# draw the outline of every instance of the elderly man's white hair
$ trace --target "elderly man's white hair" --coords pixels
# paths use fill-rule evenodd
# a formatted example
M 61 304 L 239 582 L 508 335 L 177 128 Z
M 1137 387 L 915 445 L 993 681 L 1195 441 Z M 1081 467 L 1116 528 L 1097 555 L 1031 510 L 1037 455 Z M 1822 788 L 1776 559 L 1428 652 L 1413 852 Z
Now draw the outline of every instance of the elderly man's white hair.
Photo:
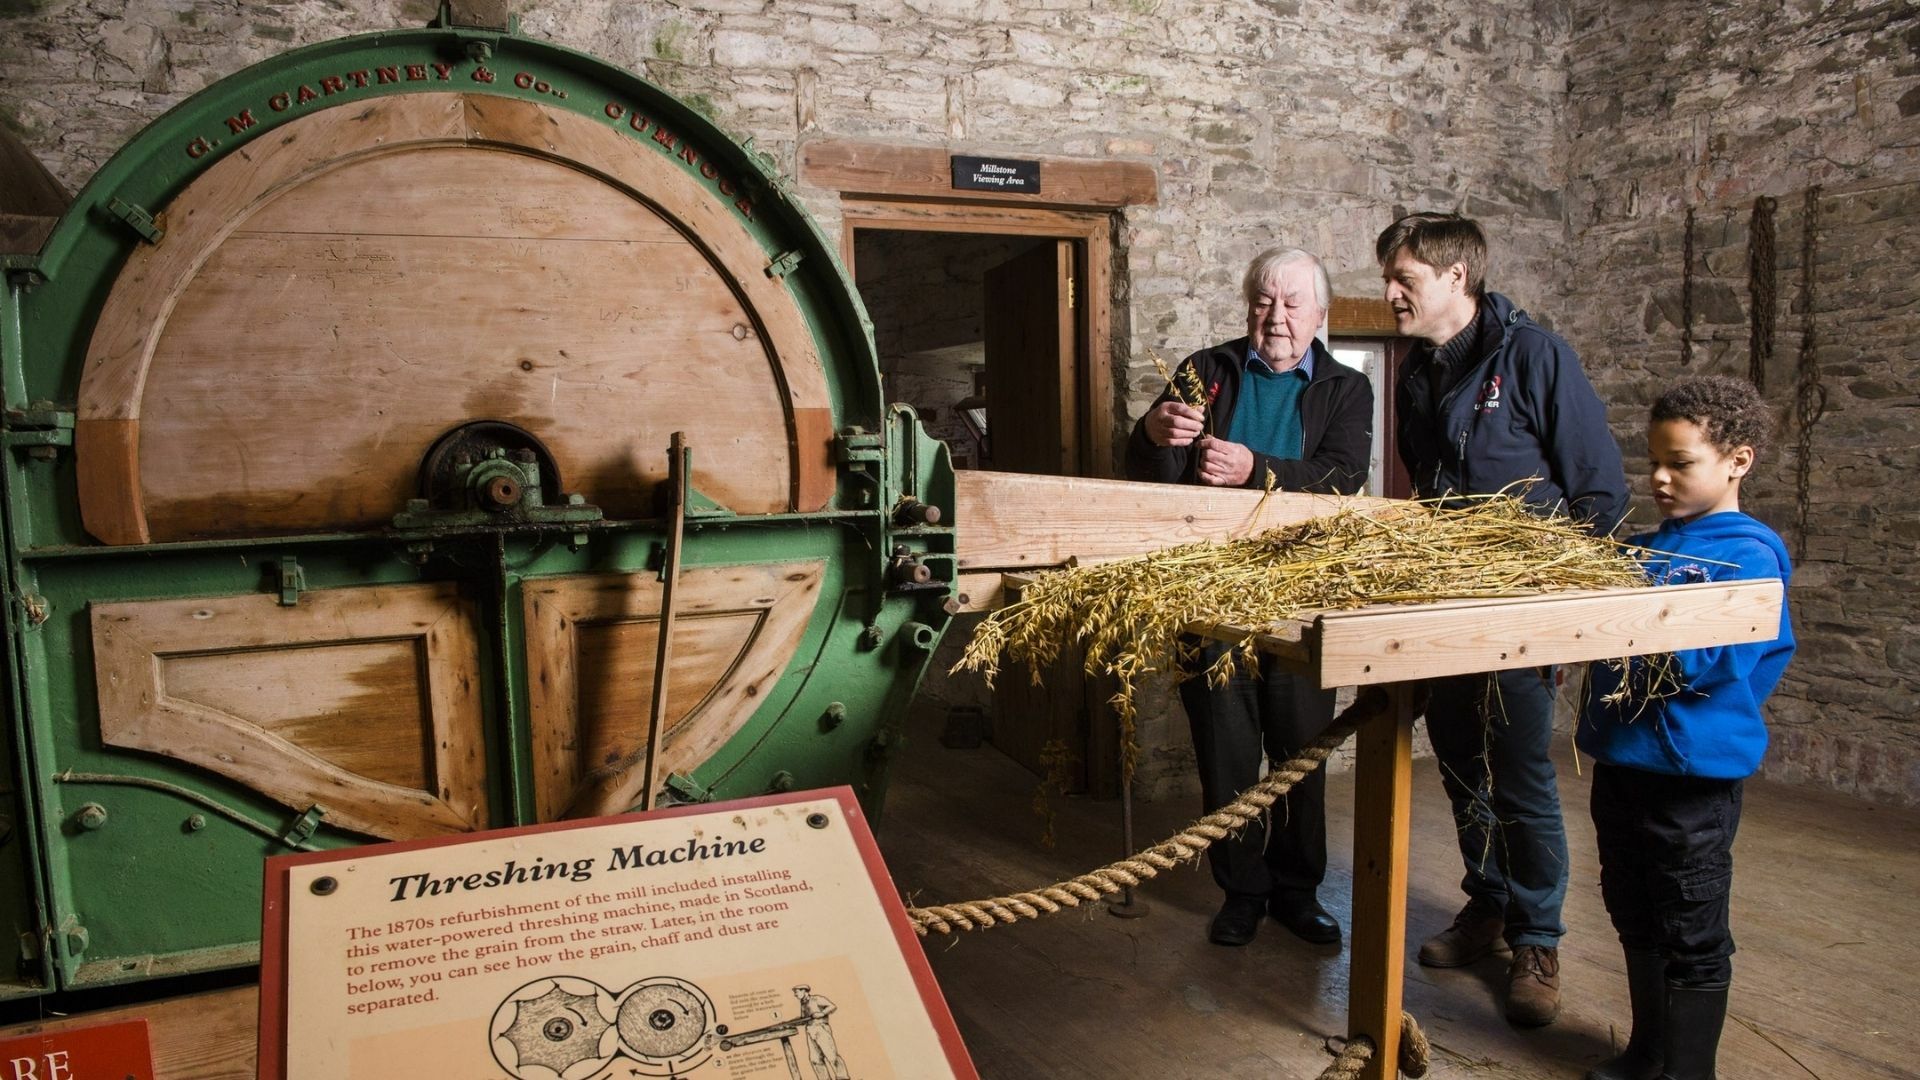
M 1330 281 L 1324 266 L 1316 256 L 1303 249 L 1292 247 L 1275 247 L 1262 252 L 1251 261 L 1243 280 L 1243 295 L 1250 305 L 1255 299 L 1262 283 L 1283 267 L 1304 261 L 1312 264 L 1315 296 L 1318 306 L 1324 311 L 1330 307 L 1331 297 Z

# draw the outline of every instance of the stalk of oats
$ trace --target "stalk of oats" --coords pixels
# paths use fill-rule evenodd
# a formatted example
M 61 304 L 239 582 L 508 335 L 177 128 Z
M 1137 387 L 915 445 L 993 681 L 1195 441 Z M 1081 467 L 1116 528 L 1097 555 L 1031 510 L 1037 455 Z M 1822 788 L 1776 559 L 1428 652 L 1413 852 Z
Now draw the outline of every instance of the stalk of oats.
M 1041 574 L 1013 602 L 983 620 L 954 670 L 981 671 L 991 684 L 1005 658 L 1027 664 L 1035 683 L 1069 643 L 1084 646 L 1087 673 L 1110 675 L 1119 687 L 1111 702 L 1122 722 L 1131 772 L 1136 691 L 1142 680 L 1159 671 L 1188 669 L 1197 650 L 1185 629 L 1195 624 L 1232 625 L 1258 629 L 1320 611 L 1389 603 L 1414 603 L 1649 585 L 1637 562 L 1610 539 L 1593 537 L 1566 517 L 1540 517 L 1512 494 L 1502 493 L 1450 507 L 1420 502 L 1369 515 L 1352 509 L 1233 541 L 1192 543 L 1122 561 Z M 1258 660 L 1249 635 L 1203 673 L 1215 685 L 1222 685 L 1237 671 L 1257 672 Z

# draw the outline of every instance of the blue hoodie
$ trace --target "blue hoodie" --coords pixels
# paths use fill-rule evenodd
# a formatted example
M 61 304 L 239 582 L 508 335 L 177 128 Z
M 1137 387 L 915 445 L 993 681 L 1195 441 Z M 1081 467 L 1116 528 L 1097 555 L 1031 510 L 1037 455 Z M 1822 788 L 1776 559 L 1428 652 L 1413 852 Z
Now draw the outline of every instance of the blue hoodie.
M 1780 679 L 1795 647 L 1784 599 L 1778 637 L 1769 641 L 1676 652 L 1684 689 L 1675 695 L 1649 704 L 1641 698 L 1610 705 L 1601 698 L 1617 689 L 1621 675 L 1614 666 L 1592 663 L 1576 737 L 1579 748 L 1601 762 L 1660 773 L 1722 779 L 1741 779 L 1756 772 L 1769 740 L 1760 707 Z M 1737 510 L 1708 515 L 1684 524 L 1671 520 L 1630 542 L 1653 550 L 1645 558 L 1645 571 L 1659 585 L 1778 577 L 1785 586 L 1791 571 L 1789 556 L 1777 534 L 1757 520 Z M 1636 682 L 1645 672 L 1638 658 L 1632 666 Z

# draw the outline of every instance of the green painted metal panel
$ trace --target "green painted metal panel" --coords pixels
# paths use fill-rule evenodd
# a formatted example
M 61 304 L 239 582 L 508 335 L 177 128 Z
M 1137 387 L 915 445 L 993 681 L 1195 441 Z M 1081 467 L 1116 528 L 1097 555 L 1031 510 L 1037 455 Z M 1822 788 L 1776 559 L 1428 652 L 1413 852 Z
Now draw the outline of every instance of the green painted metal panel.
M 281 594 L 280 560 L 297 558 L 306 595 L 325 590 L 452 580 L 477 607 L 488 823 L 501 826 L 532 821 L 534 776 L 522 590 L 527 582 L 562 575 L 642 573 L 658 566 L 665 530 L 659 521 L 602 521 L 569 533 L 508 529 L 365 531 L 112 547 L 92 541 L 80 524 L 70 430 L 83 360 L 99 311 L 130 251 L 165 235 L 167 205 L 209 167 L 302 114 L 388 95 L 454 90 L 536 100 L 629 132 L 688 171 L 767 255 L 807 321 L 824 365 L 844 453 L 834 498 L 817 514 L 704 514 L 688 521 L 684 563 L 690 568 L 822 560 L 825 578 L 794 655 L 733 739 L 668 787 L 681 798 L 718 798 L 850 782 L 876 812 L 906 704 L 945 626 L 954 566 L 952 465 L 907 409 L 883 410 L 870 326 L 835 253 L 764 156 L 729 138 L 694 110 L 629 72 L 552 44 L 487 31 L 432 29 L 362 35 L 298 50 L 227 77 L 181 104 L 133 139 L 88 185 L 37 256 L 6 258 L 0 348 L 6 414 L 0 441 L 0 511 L 5 515 L 5 697 L 12 739 L 0 747 L 0 774 L 16 778 L 10 836 L 0 839 L 0 930 L 20 937 L 14 964 L 0 963 L 0 995 L 119 982 L 250 963 L 256 955 L 261 858 L 299 846 L 337 847 L 364 840 L 296 807 L 173 757 L 105 746 L 101 736 L 90 606 L 127 601 Z M 946 509 L 940 526 L 898 524 L 892 510 L 907 497 Z M 891 569 L 897 558 L 925 559 L 936 580 L 905 585 Z M 668 126 L 687 156 L 648 136 Z

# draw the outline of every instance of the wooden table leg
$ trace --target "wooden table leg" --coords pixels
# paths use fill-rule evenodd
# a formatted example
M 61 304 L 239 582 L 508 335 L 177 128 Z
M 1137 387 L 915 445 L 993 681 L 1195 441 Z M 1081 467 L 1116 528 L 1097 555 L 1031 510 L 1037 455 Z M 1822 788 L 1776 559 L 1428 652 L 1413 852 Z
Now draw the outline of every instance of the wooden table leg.
M 1410 831 L 1412 684 L 1389 684 L 1390 708 L 1364 723 L 1357 732 L 1356 794 L 1353 905 L 1348 1036 L 1367 1036 L 1379 1049 L 1360 1076 L 1365 1080 L 1393 1080 L 1397 1075 L 1402 1001 L 1408 858 Z

